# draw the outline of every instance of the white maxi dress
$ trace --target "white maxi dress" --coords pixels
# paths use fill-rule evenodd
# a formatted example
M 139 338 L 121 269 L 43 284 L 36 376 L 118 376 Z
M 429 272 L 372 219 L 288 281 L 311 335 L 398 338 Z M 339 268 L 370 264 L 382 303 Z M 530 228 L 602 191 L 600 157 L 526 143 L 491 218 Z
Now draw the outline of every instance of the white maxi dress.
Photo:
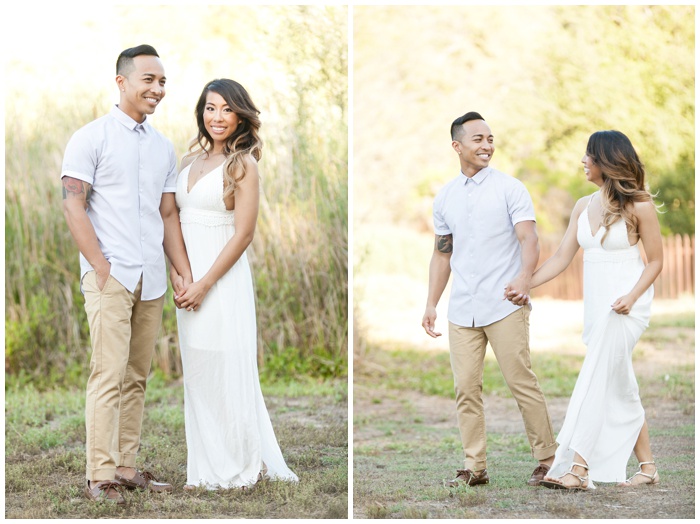
M 558 447 L 553 465 L 547 476 L 558 477 L 569 471 L 576 451 L 589 466 L 589 488 L 596 488 L 592 481 L 607 482 L 620 482 L 626 480 L 626 467 L 645 419 L 645 414 L 639 395 L 639 390 L 632 364 L 632 351 L 649 322 L 654 291 L 652 286 L 637 300 L 628 315 L 617 314 L 610 307 L 616 300 L 630 292 L 639 279 L 645 267 L 638 246 L 630 246 L 625 222 L 621 219 L 612 224 L 602 246 L 603 226 L 596 233 L 592 232 L 587 206 L 578 219 L 577 239 L 584 252 L 584 320 L 583 341 L 588 349 L 569 403 L 563 426 L 557 437 Z
M 197 311 L 177 310 L 179 340 L 183 366 L 185 425 L 187 448 L 187 484 L 216 489 L 254 485 L 262 471 L 273 480 L 298 481 L 297 477 L 287 466 L 278 445 L 260 387 L 257 364 L 257 338 L 254 294 L 251 272 L 245 252 L 231 269 L 214 284 Z M 178 176 L 176 199 L 180 212 L 180 220 L 194 281 L 202 278 L 235 232 L 233 211 L 226 210 L 223 198 L 223 167 L 219 166 L 199 180 L 188 193 L 189 165 Z

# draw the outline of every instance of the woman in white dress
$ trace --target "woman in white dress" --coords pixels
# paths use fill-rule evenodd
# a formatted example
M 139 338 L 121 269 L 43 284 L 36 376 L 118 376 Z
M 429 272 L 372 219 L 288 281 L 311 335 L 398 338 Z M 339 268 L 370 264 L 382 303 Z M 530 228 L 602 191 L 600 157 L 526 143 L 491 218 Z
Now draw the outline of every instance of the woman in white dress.
M 172 269 L 171 274 L 175 295 L 185 394 L 185 427 L 188 453 L 186 490 L 201 486 L 212 489 L 252 486 L 265 475 L 272 479 L 298 481 L 297 477 L 286 465 L 275 436 L 260 388 L 257 365 L 257 334 L 253 285 L 246 253 L 254 235 L 259 203 L 259 180 L 257 163 L 261 156 L 262 142 L 258 135 L 260 125 L 259 114 L 246 90 L 237 81 L 218 79 L 206 85 L 195 108 L 198 133 L 183 161 L 177 184 L 176 198 L 184 238 L 192 270 L 193 282 L 187 283 Z
M 653 293 L 652 284 L 661 271 L 663 256 L 660 229 L 652 197 L 645 188 L 645 170 L 629 139 L 619 131 L 599 131 L 590 137 L 582 162 L 587 179 L 601 189 L 580 199 L 574 207 L 568 228 L 556 253 L 541 266 L 532 277 L 532 289 L 550 280 L 566 269 L 581 246 L 584 250 L 584 323 L 583 340 L 587 347 L 587 352 L 568 407 L 564 424 L 556 439 L 559 444 L 552 467 L 540 485 L 549 488 L 586 490 L 595 488 L 593 481 L 617 482 L 621 485 L 658 484 L 659 477 L 651 451 L 648 429 L 632 364 L 632 350 L 648 324 Z M 641 469 L 626 481 L 626 466 L 632 450 L 639 461 Z M 507 297 L 516 303 L 526 303 L 530 297 L 511 291 Z M 641 239 L 648 261 L 644 264 L 637 244 Z

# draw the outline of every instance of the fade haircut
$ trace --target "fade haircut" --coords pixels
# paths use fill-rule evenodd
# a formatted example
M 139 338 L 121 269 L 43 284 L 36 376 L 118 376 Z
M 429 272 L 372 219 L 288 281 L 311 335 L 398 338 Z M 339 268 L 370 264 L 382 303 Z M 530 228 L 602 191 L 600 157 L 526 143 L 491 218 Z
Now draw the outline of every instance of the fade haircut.
M 451 126 L 451 134 L 452 140 L 459 140 L 463 136 L 464 132 L 463 124 L 469 121 L 474 120 L 485 120 L 478 112 L 471 111 L 455 119 Z
M 116 74 L 118 75 L 127 76 L 133 69 L 133 60 L 135 56 L 146 55 L 160 57 L 154 47 L 144 44 L 132 48 L 129 48 L 121 52 L 116 63 Z

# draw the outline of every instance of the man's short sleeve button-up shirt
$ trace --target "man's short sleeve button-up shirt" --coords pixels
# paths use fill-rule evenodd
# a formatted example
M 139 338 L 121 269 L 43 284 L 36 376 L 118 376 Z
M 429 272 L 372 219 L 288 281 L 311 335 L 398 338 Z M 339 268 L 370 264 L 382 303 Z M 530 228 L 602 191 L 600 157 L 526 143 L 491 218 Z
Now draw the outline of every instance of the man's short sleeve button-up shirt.
M 481 170 L 470 179 L 462 174 L 448 183 L 438 194 L 434 201 L 433 214 L 435 235 L 453 235 L 453 251 L 450 262 L 453 279 L 447 316 L 449 321 L 457 325 L 467 327 L 478 327 L 485 326 L 502 319 L 519 308 L 503 298 L 504 287 L 519 274 L 521 267 L 520 245 L 513 226 L 522 221 L 535 221 L 534 208 L 529 194 L 522 182 L 490 167 Z
M 95 230 L 102 252 L 111 265 L 111 275 L 133 293 L 142 275 L 142 300 L 151 300 L 161 297 L 167 289 L 163 245 L 164 227 L 160 212 L 161 194 L 176 191 L 176 159 L 172 143 L 146 122 L 138 123 L 115 106 L 108 114 L 86 125 L 74 134 L 66 147 L 61 176 L 82 180 L 92 185 L 92 192 L 88 205 L 87 213 Z M 81 253 L 80 258 L 81 276 L 93 269 Z

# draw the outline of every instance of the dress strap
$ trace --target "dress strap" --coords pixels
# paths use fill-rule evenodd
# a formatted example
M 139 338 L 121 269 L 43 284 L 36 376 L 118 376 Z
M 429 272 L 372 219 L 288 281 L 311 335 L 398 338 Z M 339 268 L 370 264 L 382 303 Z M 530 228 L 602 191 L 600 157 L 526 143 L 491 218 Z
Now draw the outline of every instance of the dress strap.
M 599 191 L 597 191 L 592 194 L 591 195 L 587 204 L 586 208 L 588 209 L 592 200 L 595 195 L 599 193 Z

